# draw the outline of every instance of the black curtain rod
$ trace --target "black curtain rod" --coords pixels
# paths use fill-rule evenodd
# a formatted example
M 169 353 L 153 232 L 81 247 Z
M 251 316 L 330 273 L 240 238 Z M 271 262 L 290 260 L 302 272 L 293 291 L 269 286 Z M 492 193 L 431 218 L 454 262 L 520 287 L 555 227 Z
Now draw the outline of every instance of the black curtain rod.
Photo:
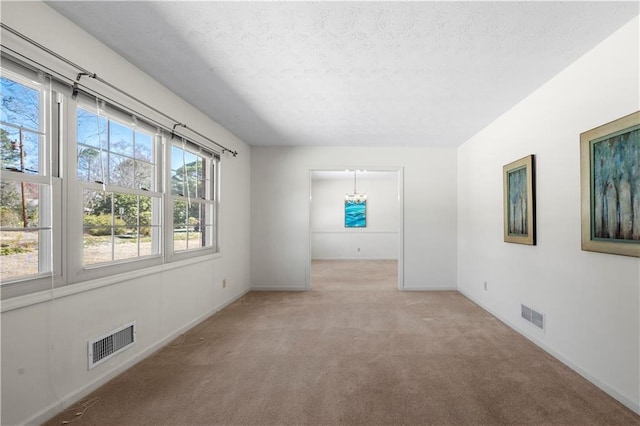
M 174 134 L 175 126 L 171 128 L 159 122 L 152 118 L 133 110 L 113 99 L 101 94 L 65 75 L 33 59 L 28 57 L 13 49 L 0 43 L 0 47 L 5 51 L 9 51 L 13 55 L 13 59 L 21 62 L 28 67 L 32 64 L 37 69 L 44 70 L 53 77 L 54 74 L 58 82 L 65 84 L 65 80 L 69 85 L 71 92 L 71 96 L 74 100 L 79 92 L 91 97 L 95 97 L 107 101 L 113 107 L 120 110 L 125 113 L 135 115 L 143 119 L 149 123 Z M 182 135 L 178 136 L 187 137 Z
M 172 139 L 176 136 L 187 139 L 191 139 L 186 135 L 175 131 L 177 126 L 185 128 L 185 124 L 177 123 L 170 127 L 146 115 L 134 110 L 123 104 L 109 97 L 98 92 L 83 84 L 79 83 L 75 80 L 33 59 L 28 57 L 17 51 L 0 43 L 0 47 L 6 51 L 10 52 L 14 55 L 13 59 L 22 62 L 29 67 L 31 63 L 37 70 L 45 70 L 51 75 L 55 75 L 56 80 L 63 83 L 68 82 L 71 92 L 71 96 L 74 100 L 80 92 L 90 97 L 94 97 L 106 101 L 113 107 L 127 114 L 131 114 L 143 119 L 153 125 L 170 133 Z M 234 152 L 223 147 L 222 153 L 229 152 L 235 156 Z
M 115 86 L 97 75 L 80 66 L 39 43 L 3 23 L 0 22 L 0 27 L 38 48 L 79 71 L 75 81 L 38 63 L 38 62 L 2 45 L 3 48 L 11 51 L 37 64 L 73 83 L 75 89 L 80 85 L 91 91 L 87 86 L 80 84 L 80 80 L 84 76 L 94 79 L 143 106 L 151 110 L 176 124 L 170 129 L 166 126 L 141 114 L 135 113 L 141 116 L 159 126 L 167 130 L 171 130 L 172 134 L 175 134 L 175 127 L 179 126 L 184 128 L 215 145 L 222 148 L 222 154 L 228 152 L 236 157 L 239 153 L 226 147 L 184 124 L 152 106 L 123 90 Z M 120 103 L 116 102 L 119 106 L 131 110 Z M 93 96 L 99 95 L 105 97 L 94 91 Z M 115 101 L 109 99 L 111 103 Z

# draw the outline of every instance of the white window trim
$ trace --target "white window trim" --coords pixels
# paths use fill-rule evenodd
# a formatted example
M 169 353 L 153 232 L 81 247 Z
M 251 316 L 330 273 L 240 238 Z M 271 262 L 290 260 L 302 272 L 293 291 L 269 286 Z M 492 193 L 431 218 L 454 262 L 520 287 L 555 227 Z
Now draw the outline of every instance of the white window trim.
M 159 255 L 143 257 L 83 267 L 82 250 L 83 219 L 81 190 L 82 182 L 76 179 L 77 167 L 77 134 L 76 123 L 78 100 L 71 97 L 69 87 L 63 82 L 54 79 L 42 86 L 47 99 L 46 126 L 51 141 L 44 144 L 47 149 L 51 146 L 45 162 L 48 174 L 46 178 L 38 175 L 29 175 L 36 180 L 44 180 L 51 185 L 52 196 L 51 241 L 48 245 L 53 258 L 52 273 L 18 279 L 1 283 L 2 312 L 9 310 L 120 282 L 139 276 L 145 276 L 193 263 L 204 262 L 222 257 L 220 238 L 221 230 L 219 206 L 221 167 L 221 153 L 209 143 L 190 142 L 206 152 L 211 162 L 213 199 L 206 202 L 212 204 L 213 246 L 196 248 L 173 253 L 173 244 L 173 201 L 170 184 L 171 168 L 171 134 L 152 126 L 156 131 L 156 191 L 145 191 L 139 195 L 160 197 L 159 220 Z M 22 61 L 6 58 L 3 52 L 2 74 L 11 77 L 27 78 L 30 87 L 37 81 L 36 64 L 20 65 Z M 127 123 L 130 115 L 123 113 L 114 120 Z M 23 173 L 17 173 L 11 179 L 25 180 Z M 122 104 L 127 112 L 129 99 Z M 79 93 L 80 102 L 84 95 Z M 165 119 L 159 117 L 159 124 Z M 112 188 L 121 193 L 120 188 Z M 83 108 L 91 110 L 83 104 Z
M 159 137 L 155 135 L 155 185 L 156 191 L 149 191 L 131 188 L 118 187 L 107 183 L 103 184 L 83 181 L 77 178 L 77 112 L 79 107 L 95 114 L 95 107 L 83 100 L 68 101 L 65 124 L 67 132 L 66 173 L 65 178 L 69 196 L 67 205 L 69 210 L 68 214 L 67 235 L 68 271 L 67 284 L 76 283 L 86 280 L 96 279 L 158 265 L 163 263 L 162 242 L 163 212 L 162 171 L 163 167 Z M 157 210 L 159 228 L 157 232 L 156 242 L 158 253 L 151 255 L 88 265 L 83 265 L 83 199 L 82 194 L 85 189 L 103 190 L 107 192 L 147 196 L 158 199 L 160 205 Z M 123 119 L 117 112 L 107 111 L 101 111 L 98 115 L 122 124 Z M 145 125 L 145 130 L 152 131 L 152 126 Z
M 210 149 L 189 141 L 188 145 L 169 140 L 165 145 L 165 157 L 167 158 L 165 180 L 165 195 L 167 199 L 165 211 L 166 222 L 165 237 L 165 250 L 167 261 L 171 262 L 189 258 L 195 256 L 200 256 L 220 253 L 219 240 L 219 169 L 220 159 L 218 154 Z M 209 164 L 209 168 L 211 176 L 209 183 L 210 187 L 204 189 L 211 198 L 203 199 L 197 199 L 193 201 L 211 205 L 213 230 L 212 237 L 212 245 L 176 251 L 174 249 L 174 230 L 173 217 L 174 201 L 179 200 L 187 202 L 189 197 L 172 194 L 171 175 L 172 175 L 171 162 L 171 152 L 174 145 L 181 149 L 185 149 L 193 154 L 203 156 Z M 199 152 L 198 148 L 203 149 L 205 152 Z
M 60 283 L 62 279 L 62 243 L 60 222 L 62 214 L 61 205 L 52 201 L 63 198 L 61 182 L 54 174 L 58 169 L 57 165 L 52 166 L 57 157 L 58 144 L 57 135 L 59 115 L 58 103 L 62 101 L 49 80 L 45 83 L 38 81 L 38 74 L 11 61 L 3 60 L 1 71 L 2 76 L 25 86 L 39 91 L 39 112 L 40 128 L 27 130 L 45 138 L 44 143 L 39 144 L 39 174 L 33 174 L 4 170 L 0 171 L 3 181 L 24 182 L 45 185 L 49 190 L 39 194 L 39 228 L 46 228 L 51 229 L 49 235 L 39 235 L 38 242 L 38 268 L 46 270 L 41 273 L 17 278 L 1 283 L 2 298 L 13 297 L 44 289 L 51 288 Z M 48 211 L 52 214 L 41 214 Z

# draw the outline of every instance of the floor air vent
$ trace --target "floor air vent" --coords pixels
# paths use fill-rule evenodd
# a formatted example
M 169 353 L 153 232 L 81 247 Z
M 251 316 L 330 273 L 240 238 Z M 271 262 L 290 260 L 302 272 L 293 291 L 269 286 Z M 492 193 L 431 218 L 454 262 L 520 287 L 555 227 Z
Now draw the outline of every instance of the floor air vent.
M 135 343 L 136 333 L 136 323 L 132 322 L 107 334 L 97 338 L 93 339 L 88 342 L 88 360 L 90 369 L 104 362 L 116 354 L 125 350 Z
M 530 322 L 534 325 L 543 330 L 544 330 L 544 315 L 526 306 L 521 304 L 521 317 Z

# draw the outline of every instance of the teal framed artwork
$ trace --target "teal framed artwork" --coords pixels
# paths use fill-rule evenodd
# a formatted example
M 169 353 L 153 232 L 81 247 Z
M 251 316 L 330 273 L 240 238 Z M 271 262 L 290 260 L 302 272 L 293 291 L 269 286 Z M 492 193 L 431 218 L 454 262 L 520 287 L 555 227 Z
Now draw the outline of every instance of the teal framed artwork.
M 588 131 L 580 134 L 581 164 L 581 194 L 582 250 L 592 251 L 630 256 L 640 257 L 640 111 L 626 116 Z
M 535 200 L 535 189 L 534 156 L 530 155 L 503 166 L 504 217 L 504 242 L 532 245 L 536 245 Z
M 366 209 L 366 199 L 364 200 L 345 200 L 345 228 L 361 228 L 366 227 L 367 220 Z

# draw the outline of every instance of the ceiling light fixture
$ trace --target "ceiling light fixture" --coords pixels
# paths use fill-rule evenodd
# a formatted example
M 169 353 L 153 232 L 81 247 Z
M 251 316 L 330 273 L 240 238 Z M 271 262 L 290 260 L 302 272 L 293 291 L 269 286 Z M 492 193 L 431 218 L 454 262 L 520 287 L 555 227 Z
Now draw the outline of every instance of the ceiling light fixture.
M 367 199 L 367 195 L 368 194 L 364 193 L 359 194 L 357 191 L 357 170 L 354 170 L 354 190 L 352 194 L 346 193 L 345 196 L 345 201 L 350 202 L 358 203 L 362 203 L 366 201 Z

